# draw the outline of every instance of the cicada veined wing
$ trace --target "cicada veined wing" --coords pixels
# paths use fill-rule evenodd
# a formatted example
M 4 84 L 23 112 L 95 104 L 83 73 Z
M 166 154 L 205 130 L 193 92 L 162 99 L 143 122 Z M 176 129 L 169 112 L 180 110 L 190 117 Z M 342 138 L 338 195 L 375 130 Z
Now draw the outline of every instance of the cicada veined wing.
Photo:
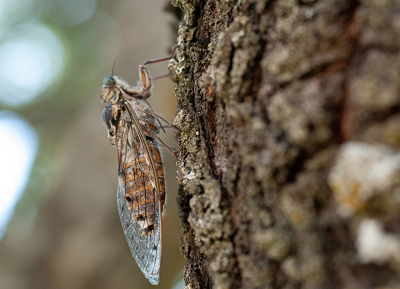
M 162 213 L 162 207 L 165 201 L 165 186 L 163 168 L 160 153 L 154 141 L 150 139 L 146 139 L 147 143 L 143 144 L 137 135 L 137 131 L 141 128 L 133 127 L 128 127 L 126 132 L 122 133 L 124 137 L 117 143 L 121 170 L 118 174 L 118 189 L 117 196 L 119 213 L 121 222 L 126 239 L 132 254 L 146 278 L 153 284 L 158 284 L 161 263 L 162 245 L 162 221 L 161 217 Z

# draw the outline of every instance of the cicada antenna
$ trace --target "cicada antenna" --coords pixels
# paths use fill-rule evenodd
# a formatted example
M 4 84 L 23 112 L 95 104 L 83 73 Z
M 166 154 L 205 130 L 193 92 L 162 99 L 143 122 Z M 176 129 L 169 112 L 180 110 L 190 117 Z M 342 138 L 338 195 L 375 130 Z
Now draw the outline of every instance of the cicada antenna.
M 112 74 L 111 74 L 113 77 L 114 73 L 114 69 L 116 61 L 118 54 L 115 58 L 112 68 Z

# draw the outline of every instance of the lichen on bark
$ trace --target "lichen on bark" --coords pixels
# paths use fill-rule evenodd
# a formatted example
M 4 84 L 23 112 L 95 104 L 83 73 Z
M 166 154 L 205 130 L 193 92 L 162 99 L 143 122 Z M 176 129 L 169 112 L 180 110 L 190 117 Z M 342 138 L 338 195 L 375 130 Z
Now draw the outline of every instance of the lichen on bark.
M 395 17 L 400 1 L 388 1 L 387 7 L 378 1 L 289 0 L 275 1 L 200 1 L 174 0 L 173 4 L 184 11 L 184 18 L 180 24 L 176 56 L 169 65 L 173 74 L 179 111 L 174 123 L 179 130 L 176 135 L 179 145 L 177 178 L 182 187 L 179 199 L 183 232 L 181 251 L 188 260 L 184 273 L 186 288 L 365 288 L 366 284 L 377 284 L 396 287 L 397 259 L 374 263 L 375 259 L 361 258 L 356 246 L 370 247 L 356 237 L 371 231 L 380 236 L 386 236 L 382 228 L 398 219 L 398 201 L 384 210 L 400 185 L 394 176 L 389 183 L 381 187 L 372 176 L 370 181 L 379 185 L 367 199 L 354 200 L 362 195 L 353 192 L 352 182 L 358 181 L 357 177 L 345 180 L 345 169 L 363 167 L 364 162 L 343 162 L 349 147 L 356 148 L 373 163 L 377 160 L 367 153 L 372 150 L 378 156 L 397 157 L 400 143 L 399 133 L 399 42 L 392 37 L 398 37 L 397 21 L 387 21 L 386 16 Z M 343 215 L 342 194 L 358 204 L 351 215 Z M 398 176 L 398 163 L 393 161 L 391 175 Z M 375 208 L 372 203 L 375 197 L 381 201 Z M 386 237 L 390 245 L 394 242 L 393 235 Z

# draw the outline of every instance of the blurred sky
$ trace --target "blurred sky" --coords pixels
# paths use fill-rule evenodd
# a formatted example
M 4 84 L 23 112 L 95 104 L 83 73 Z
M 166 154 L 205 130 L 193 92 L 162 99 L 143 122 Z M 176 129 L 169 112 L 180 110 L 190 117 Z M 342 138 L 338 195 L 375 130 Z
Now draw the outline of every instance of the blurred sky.
M 102 79 L 110 73 L 115 58 L 115 73 L 135 85 L 138 78 L 138 65 L 143 61 L 168 55 L 175 41 L 172 27 L 173 17 L 162 10 L 168 2 L 158 1 L 35 0 L 0 0 L 0 240 L 0 279 L 5 282 L 1 288 L 35 288 L 29 274 L 21 274 L 18 263 L 31 255 L 33 264 L 40 261 L 46 270 L 42 275 L 43 281 L 36 275 L 37 283 L 55 288 L 80 288 L 78 284 L 57 275 L 59 271 L 71 270 L 70 277 L 81 275 L 82 288 L 90 288 L 87 282 L 96 279 L 88 268 L 80 269 L 62 262 L 78 263 L 83 260 L 63 258 L 55 267 L 51 265 L 66 249 L 61 246 L 66 238 L 71 238 L 71 234 L 88 239 L 90 228 L 95 227 L 109 238 L 105 223 L 113 230 L 116 225 L 107 219 L 100 221 L 110 214 L 113 221 L 117 220 L 116 195 L 116 160 L 114 148 L 108 144 L 107 134 L 101 123 L 99 101 Z M 170 288 L 179 283 L 179 278 L 173 281 L 184 260 L 177 257 L 179 242 L 179 223 L 175 201 L 176 195 L 175 170 L 173 158 L 163 150 L 167 175 L 168 199 L 164 235 L 169 231 L 174 231 L 174 239 L 163 241 L 172 246 L 174 254 L 164 253 L 163 265 L 167 263 L 165 255 L 171 257 L 175 266 L 165 288 Z M 151 101 L 154 110 L 173 122 L 176 107 L 172 82 L 167 78 L 156 82 Z M 167 72 L 167 62 L 149 67 L 153 75 Z M 67 249 L 77 252 L 89 249 L 74 239 L 75 245 Z M 175 145 L 172 134 L 160 135 L 168 144 Z M 113 240 L 100 250 L 115 250 Z M 42 248 L 44 235 L 48 237 L 46 248 Z M 99 288 L 119 288 L 103 283 Z M 24 269 L 34 274 L 35 268 L 28 266 Z M 136 265 L 130 256 L 129 270 Z M 93 220 L 85 226 L 80 225 L 93 216 Z M 60 222 L 64 222 L 64 230 L 58 230 Z M 129 253 L 127 245 L 120 250 Z M 121 276 L 121 288 L 126 286 Z M 62 203 L 60 207 L 55 208 L 54 203 Z M 43 249 L 34 253 L 36 246 Z M 13 261 L 6 260 L 13 257 Z

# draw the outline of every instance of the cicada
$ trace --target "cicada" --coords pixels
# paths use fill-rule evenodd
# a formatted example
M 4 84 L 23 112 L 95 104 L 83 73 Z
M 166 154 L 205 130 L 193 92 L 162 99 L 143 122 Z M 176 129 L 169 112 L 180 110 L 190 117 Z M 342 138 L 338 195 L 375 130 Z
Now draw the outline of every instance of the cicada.
M 116 147 L 118 166 L 118 181 L 117 200 L 120 219 L 126 239 L 132 254 L 146 278 L 154 285 L 158 284 L 161 264 L 162 244 L 162 213 L 166 195 L 163 165 L 158 143 L 162 144 L 175 156 L 174 151 L 161 140 L 157 135 L 161 127 L 160 120 L 170 127 L 175 128 L 172 124 L 153 111 L 147 101 L 149 96 L 152 83 L 146 64 L 169 59 L 170 57 L 146 62 L 138 67 L 140 79 L 137 86 L 132 86 L 117 76 L 113 75 L 104 77 L 101 96 L 101 106 L 102 118 L 108 131 L 108 137 L 111 144 Z

